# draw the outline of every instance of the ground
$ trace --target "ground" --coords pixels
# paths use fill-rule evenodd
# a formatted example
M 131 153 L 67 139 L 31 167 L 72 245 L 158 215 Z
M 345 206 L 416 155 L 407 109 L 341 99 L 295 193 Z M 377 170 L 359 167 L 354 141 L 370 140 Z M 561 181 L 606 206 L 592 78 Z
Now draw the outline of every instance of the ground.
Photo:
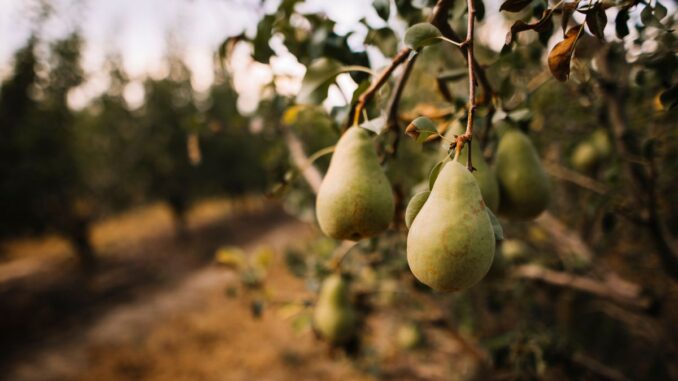
M 103 221 L 94 228 L 95 245 L 102 258 L 100 269 L 94 274 L 82 275 L 72 259 L 68 246 L 56 237 L 9 242 L 3 246 L 0 267 L 0 326 L 5 327 L 1 333 L 0 376 L 12 381 L 87 380 L 334 380 L 406 379 L 441 379 L 453 366 L 460 375 L 471 371 L 461 352 L 460 345 L 441 330 L 428 341 L 435 351 L 404 354 L 393 349 L 395 322 L 388 310 L 371 316 L 367 323 L 368 338 L 378 354 L 371 360 L 355 363 L 342 353 L 317 340 L 309 328 L 294 330 L 292 322 L 296 313 L 274 301 L 313 299 L 302 282 L 285 270 L 281 253 L 285 247 L 297 244 L 318 234 L 316 229 L 285 214 L 277 205 L 254 198 L 231 201 L 208 201 L 194 208 L 189 218 L 189 238 L 182 241 L 175 240 L 169 211 L 161 205 L 150 206 Z M 252 295 L 243 291 L 236 273 L 213 262 L 215 250 L 223 246 L 237 246 L 250 253 L 260 248 L 270 248 L 275 253 L 267 283 L 271 301 L 260 318 L 253 317 L 251 306 Z M 226 291 L 235 288 L 239 293 L 234 296 Z

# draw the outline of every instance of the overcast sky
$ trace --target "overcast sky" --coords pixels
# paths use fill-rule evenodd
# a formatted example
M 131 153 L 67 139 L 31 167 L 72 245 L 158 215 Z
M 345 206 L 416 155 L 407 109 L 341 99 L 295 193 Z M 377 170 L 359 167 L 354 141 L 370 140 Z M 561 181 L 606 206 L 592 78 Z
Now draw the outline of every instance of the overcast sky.
M 46 22 L 38 23 L 37 5 L 41 0 L 0 0 L 0 78 L 9 74 L 14 52 L 25 44 L 31 33 L 38 32 L 42 39 L 48 41 L 64 37 L 76 29 L 84 36 L 83 67 L 88 76 L 88 81 L 70 94 L 69 105 L 79 108 L 108 88 L 108 78 L 105 64 L 107 56 L 120 55 L 126 71 L 134 81 L 125 90 L 125 97 L 134 106 L 143 103 L 143 87 L 140 82 L 148 76 L 161 79 L 167 72 L 168 37 L 191 70 L 193 88 L 199 92 L 208 89 L 214 78 L 214 53 L 225 38 L 245 31 L 251 35 L 255 32 L 258 18 L 276 9 L 281 0 L 140 0 L 50 0 L 54 10 Z M 273 62 L 272 68 L 251 62 L 247 45 L 238 47 L 233 64 L 237 89 L 243 95 L 239 105 L 245 111 L 251 110 L 256 104 L 260 84 L 270 81 L 273 74 L 285 74 L 291 78 L 281 79 L 279 85 L 283 91 L 295 92 L 305 71 L 292 55 L 286 54 L 281 41 L 273 41 L 271 45 L 279 56 Z M 348 41 L 352 48 L 362 50 L 365 27 L 357 22 L 364 17 L 371 25 L 377 27 L 384 24 L 373 9 L 370 0 L 307 0 L 297 8 L 301 13 L 323 11 L 337 23 L 335 31 L 340 34 L 355 32 Z M 500 49 L 509 25 L 498 12 L 499 0 L 488 0 L 486 4 L 486 18 L 478 31 L 478 38 L 496 50 Z M 385 61 L 375 49 L 368 50 L 373 66 L 382 66 Z M 351 92 L 354 85 L 346 75 L 339 80 L 345 92 Z M 338 102 L 341 98 L 334 88 L 331 102 Z M 606 31 L 613 39 L 614 27 L 609 24 Z M 392 16 L 390 24 L 399 30 L 397 20 Z

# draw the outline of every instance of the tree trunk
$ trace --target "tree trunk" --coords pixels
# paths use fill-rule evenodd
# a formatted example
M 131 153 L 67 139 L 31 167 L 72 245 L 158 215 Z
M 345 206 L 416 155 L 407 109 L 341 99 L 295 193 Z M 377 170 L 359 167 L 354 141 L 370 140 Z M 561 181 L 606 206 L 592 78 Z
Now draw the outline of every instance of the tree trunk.
M 85 221 L 78 221 L 70 232 L 70 236 L 69 237 L 74 250 L 80 261 L 81 267 L 86 270 L 90 270 L 96 267 L 97 263 L 97 258 L 91 240 L 89 229 L 89 222 Z
M 188 207 L 186 200 L 182 197 L 170 197 L 168 200 L 173 215 L 175 232 L 175 238 L 180 241 L 184 240 L 188 238 L 188 231 L 187 227 L 186 214 Z

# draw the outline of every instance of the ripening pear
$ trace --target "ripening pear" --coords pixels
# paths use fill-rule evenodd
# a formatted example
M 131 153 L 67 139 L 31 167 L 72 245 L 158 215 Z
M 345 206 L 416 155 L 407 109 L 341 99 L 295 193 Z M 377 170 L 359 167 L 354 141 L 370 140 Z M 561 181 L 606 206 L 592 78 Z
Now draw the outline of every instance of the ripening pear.
M 493 212 L 498 213 L 500 199 L 498 182 L 494 171 L 487 163 L 484 157 L 480 146 L 474 138 L 471 142 L 472 165 L 476 169 L 473 173 L 478 183 L 484 200 L 486 204 Z M 451 139 L 456 135 L 460 135 L 464 133 L 465 129 L 463 125 L 456 123 L 449 131 L 447 135 L 452 134 Z M 458 160 L 461 164 L 466 165 L 468 156 L 468 142 L 462 149 Z
M 333 344 L 342 344 L 347 342 L 354 336 L 357 320 L 357 316 L 349 300 L 347 281 L 340 274 L 332 274 L 323 281 L 318 299 L 313 314 L 313 325 L 317 333 L 323 338 Z
M 379 162 L 373 143 L 367 130 L 359 127 L 350 127 L 338 141 L 327 172 L 319 190 L 316 201 L 316 214 L 321 230 L 327 235 L 335 239 L 358 240 L 376 235 L 387 228 L 394 215 L 394 202 L 390 184 Z
M 446 163 L 440 172 L 428 198 L 412 223 L 407 238 L 407 258 L 410 269 L 418 280 L 436 290 L 443 291 L 452 291 L 464 289 L 472 286 L 484 277 L 492 264 L 495 250 L 495 235 L 479 187 L 473 175 L 461 164 L 456 161 L 451 161 Z
M 495 159 L 495 170 L 498 179 L 500 191 L 500 204 L 499 213 L 509 218 L 521 220 L 534 218 L 545 210 L 549 202 L 550 194 L 550 184 L 535 148 L 527 136 L 518 129 L 510 128 L 504 133 L 499 142 Z

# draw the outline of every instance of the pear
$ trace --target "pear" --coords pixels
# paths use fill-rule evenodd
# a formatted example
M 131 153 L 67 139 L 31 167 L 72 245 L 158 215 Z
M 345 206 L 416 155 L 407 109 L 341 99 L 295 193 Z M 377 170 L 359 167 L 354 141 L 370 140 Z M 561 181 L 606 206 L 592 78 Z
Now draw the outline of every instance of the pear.
M 409 229 L 416 216 L 419 212 L 430 195 L 430 191 L 424 191 L 414 195 L 411 199 L 407 206 L 405 214 L 405 223 L 407 228 Z
M 522 220 L 534 218 L 546 209 L 550 196 L 550 185 L 549 180 L 542 166 L 536 150 L 527 136 L 518 129 L 509 128 L 501 138 L 496 152 L 495 167 L 500 189 L 500 205 L 499 214 L 513 219 Z
M 606 131 L 602 128 L 598 128 L 591 134 L 590 139 L 591 142 L 595 148 L 600 158 L 608 158 L 612 151 L 612 144 L 608 135 Z
M 595 145 L 588 141 L 582 141 L 575 146 L 570 161 L 573 168 L 580 172 L 589 173 L 594 170 L 599 160 L 599 155 Z
M 499 188 L 496 176 L 493 169 L 487 163 L 484 157 L 480 146 L 475 139 L 472 139 L 471 144 L 472 165 L 476 169 L 473 173 L 480 187 L 481 193 L 486 204 L 493 212 L 498 213 L 500 199 Z M 457 122 L 448 132 L 449 139 L 452 140 L 455 135 L 462 135 L 465 131 L 465 127 Z M 458 160 L 461 164 L 466 165 L 468 156 L 467 142 L 461 152 Z
M 333 274 L 326 278 L 322 284 L 319 297 L 314 310 L 313 317 L 313 325 L 317 333 L 323 338 L 333 344 L 343 344 L 349 341 L 354 335 L 357 320 L 355 311 L 349 300 L 347 281 L 340 274 Z
M 495 237 L 482 195 L 475 178 L 463 165 L 456 161 L 451 161 L 446 163 L 440 172 L 428 198 L 412 223 L 407 239 L 407 258 L 410 269 L 418 280 L 436 290 L 443 291 L 454 291 L 471 287 L 486 275 L 492 263 L 495 250 Z
M 394 215 L 394 201 L 390 184 L 379 163 L 377 155 L 368 131 L 359 127 L 350 127 L 338 141 L 327 172 L 319 190 L 316 201 L 316 214 L 321 230 L 330 237 L 355 241 L 376 235 L 387 228 Z

